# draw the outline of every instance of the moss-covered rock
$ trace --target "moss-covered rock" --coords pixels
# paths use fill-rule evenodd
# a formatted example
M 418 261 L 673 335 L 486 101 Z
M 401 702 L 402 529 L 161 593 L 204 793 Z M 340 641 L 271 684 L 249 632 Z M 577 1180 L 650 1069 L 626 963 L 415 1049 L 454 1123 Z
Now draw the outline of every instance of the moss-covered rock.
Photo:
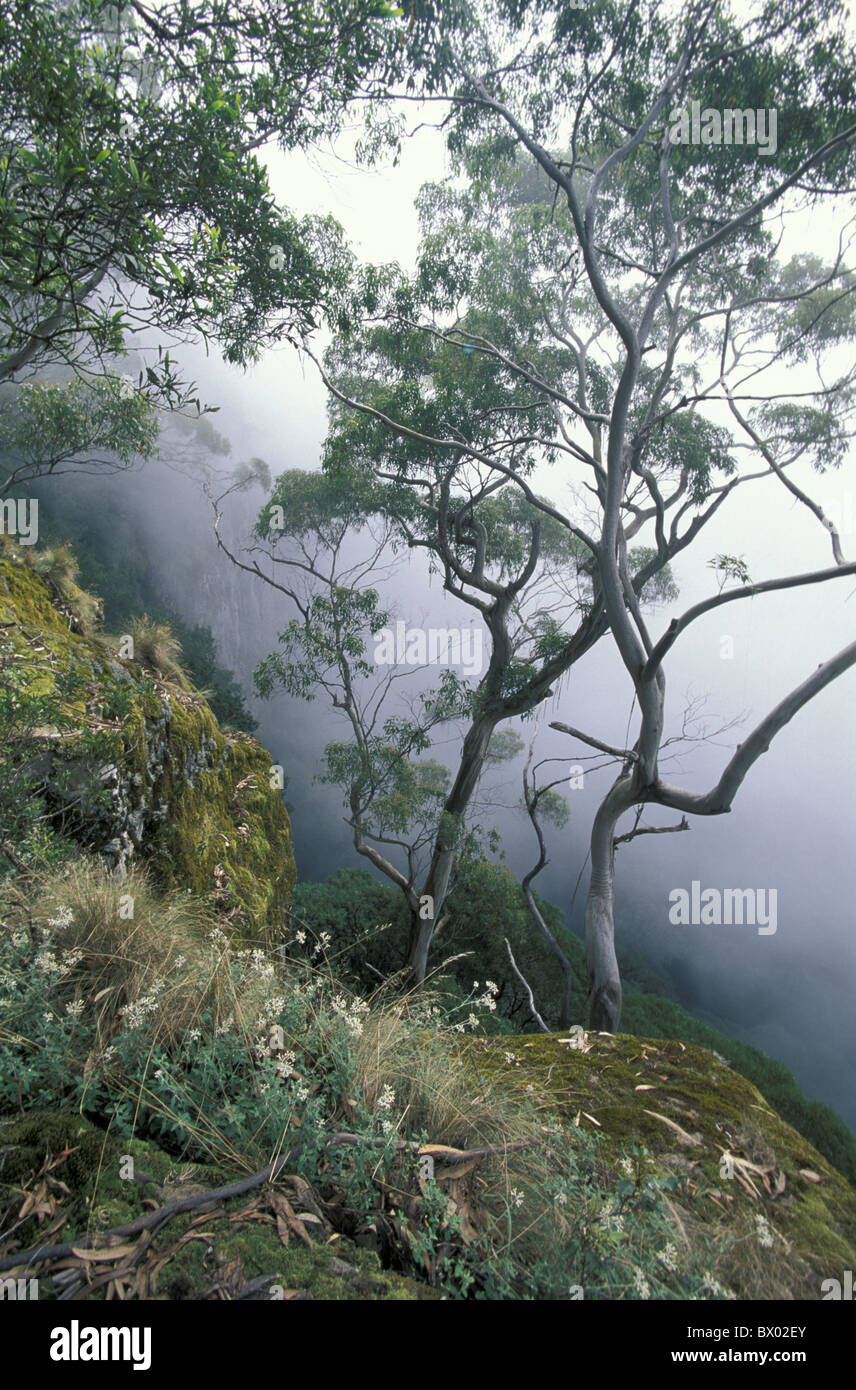
M 6 663 L 13 665 L 29 696 L 45 696 L 52 721 L 30 731 L 30 771 L 45 789 L 44 798 L 66 835 L 101 854 L 120 876 L 135 855 L 150 867 L 159 886 L 187 888 L 198 895 L 211 895 L 246 939 L 270 946 L 277 940 L 296 876 L 289 820 L 266 749 L 247 734 L 221 730 L 203 697 L 182 683 L 169 682 L 118 655 L 103 639 L 80 632 L 50 583 L 25 562 L 20 550 L 7 544 L 0 559 L 0 622 Z
M 620 1034 L 588 1033 L 571 1039 L 561 1034 L 471 1038 L 460 1050 L 468 1052 L 481 1077 L 501 1078 L 502 1086 L 531 1097 L 533 1087 L 544 1109 L 562 1122 L 596 1136 L 603 1164 L 621 1177 L 620 1159 L 631 1149 L 639 1155 L 639 1170 L 652 1175 L 672 1174 L 683 1178 L 681 1202 L 690 1219 L 713 1231 L 740 1230 L 739 1253 L 728 1281 L 739 1297 L 819 1298 L 823 1279 L 838 1278 L 856 1262 L 856 1191 L 823 1156 L 772 1109 L 756 1088 L 709 1050 L 677 1041 L 649 1040 Z M 756 1239 L 759 1216 L 770 1231 L 768 1292 L 759 1269 L 768 1251 Z

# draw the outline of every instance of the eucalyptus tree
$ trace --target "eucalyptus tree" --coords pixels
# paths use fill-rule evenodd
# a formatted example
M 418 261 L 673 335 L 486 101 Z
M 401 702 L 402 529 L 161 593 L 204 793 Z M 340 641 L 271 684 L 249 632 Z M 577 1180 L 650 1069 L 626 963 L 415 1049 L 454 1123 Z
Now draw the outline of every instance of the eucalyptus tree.
M 336 307 L 348 265 L 337 227 L 330 218 L 297 216 L 276 204 L 258 150 L 270 140 L 291 151 L 337 130 L 351 101 L 374 98 L 402 69 L 400 12 L 382 0 L 350 0 L 322 6 L 307 0 L 168 0 L 153 6 L 134 0 L 121 6 L 98 0 L 8 0 L 0 21 L 0 383 L 21 383 L 40 373 L 36 391 L 7 395 L 1 442 L 8 447 L 7 485 L 48 473 L 78 456 L 100 457 L 111 436 L 116 446 L 113 466 L 153 451 L 157 408 L 201 407 L 168 349 L 187 338 L 213 339 L 230 362 L 244 364 L 288 333 L 306 331 Z M 132 334 L 144 334 L 158 346 L 129 390 L 113 367 Z
M 292 470 L 278 478 L 256 527 L 254 546 L 242 551 L 224 537 L 224 508 L 229 494 L 265 477 L 247 467 L 230 482 L 207 482 L 219 544 L 234 562 L 279 592 L 295 613 L 279 635 L 279 649 L 258 665 L 255 684 L 264 696 L 281 687 L 297 698 L 323 698 L 347 720 L 349 737 L 332 741 L 324 750 L 321 779 L 342 788 L 355 849 L 400 888 L 406 898 L 411 923 L 404 964 L 418 983 L 424 978 L 430 943 L 463 860 L 477 852 L 485 837 L 473 820 L 475 791 L 484 770 L 512 757 L 520 743 L 511 733 L 496 733 L 497 724 L 542 697 L 557 609 L 581 610 L 591 582 L 583 570 L 570 581 L 564 573 L 575 543 L 562 528 L 539 519 L 524 498 L 510 492 L 478 499 L 455 488 L 447 475 L 421 497 L 342 461 L 325 475 Z M 445 661 L 453 649 L 433 654 L 443 668 L 438 686 L 411 690 L 417 674 L 432 670 L 432 661 L 402 648 L 379 661 L 383 635 L 395 619 L 375 586 L 394 592 L 401 550 L 426 551 L 430 565 L 443 573 L 446 590 L 476 610 L 491 639 L 487 668 L 476 686 Z M 452 768 L 427 754 L 441 732 L 450 749 Z M 454 648 L 456 630 L 443 628 L 441 647 Z M 367 646 L 375 639 L 374 660 Z
M 205 487 L 214 510 L 215 534 L 222 549 L 237 566 L 255 575 L 285 598 L 294 615 L 282 626 L 278 649 L 257 665 L 255 687 L 265 697 L 278 688 L 308 702 L 321 698 L 346 721 L 348 737 L 331 740 L 324 749 L 318 780 L 341 788 L 355 849 L 402 891 L 412 917 L 420 916 L 419 882 L 426 847 L 431 848 L 448 789 L 449 771 L 443 763 L 425 756 L 438 729 L 465 714 L 470 702 L 466 684 L 447 667 L 437 688 L 413 690 L 414 665 L 392 659 L 380 666 L 370 659 L 369 644 L 393 619 L 381 602 L 376 585 L 394 586 L 403 518 L 387 488 L 352 477 L 348 481 L 293 469 L 279 477 L 256 524 L 254 545 L 240 549 L 223 537 L 226 498 L 256 481 L 271 483 L 258 466 L 244 468 L 222 486 L 210 477 Z
M 566 725 L 575 737 L 617 758 L 621 769 L 594 818 L 586 923 L 591 1025 L 615 1030 L 621 1015 L 621 985 L 614 944 L 614 854 L 620 817 L 647 803 L 698 816 L 726 813 L 753 763 L 800 708 L 856 662 L 856 643 L 847 646 L 782 697 L 736 750 L 713 788 L 698 794 L 665 782 L 659 768 L 667 717 L 665 658 L 688 626 L 715 608 L 775 591 L 825 585 L 855 572 L 833 523 L 812 495 L 812 474 L 841 464 L 853 431 L 854 274 L 850 268 L 856 120 L 856 61 L 838 9 L 820 0 L 751 5 L 746 13 L 703 0 L 684 5 L 495 0 L 479 25 L 457 30 L 450 5 L 442 38 L 454 78 L 442 119 L 455 163 L 452 178 L 422 194 L 423 249 L 416 273 L 367 271 L 363 280 L 364 325 L 335 346 L 321 370 L 334 399 L 327 468 L 349 465 L 435 502 L 442 527 L 446 480 L 458 479 L 473 558 L 469 566 L 449 557 L 445 585 L 486 582 L 479 505 L 513 491 L 575 543 L 565 573 L 591 577 L 591 597 L 572 621 L 544 622 L 537 651 L 509 684 L 481 688 L 491 720 L 532 709 L 601 636 L 609 636 L 629 677 L 636 713 L 635 739 L 625 748 Z M 741 557 L 713 556 L 717 590 L 652 636 L 641 602 L 643 590 L 689 547 L 698 552 L 705 527 L 763 482 L 785 489 L 829 535 L 831 565 L 751 582 Z M 837 252 L 828 260 L 801 248 L 807 216 L 821 212 L 842 227 Z M 546 503 L 530 482 L 538 465 L 569 493 L 566 505 Z M 641 565 L 632 561 L 631 541 L 643 541 Z

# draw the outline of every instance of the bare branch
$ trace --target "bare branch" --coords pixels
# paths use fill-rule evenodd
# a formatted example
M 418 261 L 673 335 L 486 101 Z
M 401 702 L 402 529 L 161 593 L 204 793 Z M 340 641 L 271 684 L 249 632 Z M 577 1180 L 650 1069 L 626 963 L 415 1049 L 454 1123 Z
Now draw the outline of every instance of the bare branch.
M 715 786 L 706 793 L 692 793 L 659 781 L 648 790 L 645 799 L 677 810 L 703 815 L 716 815 L 729 812 L 735 795 L 753 764 L 768 750 L 775 735 L 813 698 L 846 671 L 856 664 L 856 641 L 828 661 L 819 665 L 815 672 L 780 701 L 756 727 L 743 744 L 739 745 Z
M 615 848 L 624 843 L 628 843 L 637 837 L 643 835 L 674 833 L 690 830 L 690 824 L 684 816 L 680 823 L 676 825 L 658 827 L 636 826 L 632 830 L 614 838 L 613 843 Z
M 533 992 L 517 966 L 508 938 L 504 938 L 513 971 L 527 992 L 531 1017 L 536 1023 L 542 1032 L 549 1033 L 549 1029 L 535 1006 Z
M 619 759 L 623 762 L 636 760 L 637 754 L 633 750 L 614 747 L 559 721 L 551 721 L 549 727 L 576 738 L 590 746 Z

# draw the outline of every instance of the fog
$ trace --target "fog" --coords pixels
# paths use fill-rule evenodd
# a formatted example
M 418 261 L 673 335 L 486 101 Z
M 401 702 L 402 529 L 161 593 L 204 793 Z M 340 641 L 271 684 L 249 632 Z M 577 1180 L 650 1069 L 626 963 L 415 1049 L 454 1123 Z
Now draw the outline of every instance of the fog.
M 694 819 L 687 833 L 643 837 L 617 850 L 618 943 L 643 950 L 686 1006 L 787 1063 L 809 1096 L 830 1103 L 856 1130 L 856 1063 L 854 893 L 855 673 L 851 671 L 806 706 L 753 767 L 728 816 Z M 320 701 L 308 705 L 281 695 L 265 702 L 250 695 L 252 670 L 276 645 L 277 630 L 293 615 L 284 599 L 230 564 L 213 542 L 207 505 L 192 480 L 155 461 L 134 474 L 105 480 L 69 479 L 50 484 L 60 498 L 71 490 L 131 521 L 159 574 L 164 596 L 189 620 L 212 627 L 222 663 L 234 670 L 260 723 L 258 735 L 286 772 L 299 874 L 317 880 L 341 866 L 367 867 L 353 850 L 338 791 L 313 782 L 324 743 L 345 728 Z M 740 719 L 740 725 L 687 747 L 663 770 L 668 779 L 699 791 L 715 781 L 732 748 L 786 692 L 852 638 L 856 604 L 852 578 L 802 591 L 758 597 L 713 612 L 683 633 L 667 660 L 672 735 L 679 731 L 684 708 L 697 698 L 705 700 L 703 716 L 711 731 Z M 265 459 L 274 475 L 292 468 L 317 468 L 325 429 L 325 392 L 310 363 L 305 369 L 290 349 L 269 353 L 258 366 L 242 374 L 193 347 L 176 354 L 204 399 L 221 407 L 215 426 L 232 441 L 234 463 L 255 455 Z M 411 261 L 418 237 L 412 199 L 425 177 L 442 177 L 445 162 L 439 138 L 430 130 L 406 146 L 399 169 L 366 174 L 330 156 L 270 158 L 274 190 L 294 211 L 333 211 L 363 256 Z M 776 483 L 740 490 L 705 530 L 701 544 L 674 564 L 681 601 L 649 616 L 656 637 L 674 613 L 714 591 L 707 561 L 719 552 L 745 554 L 753 580 L 832 564 L 829 541 L 816 522 Z M 559 759 L 553 777 L 590 752 L 547 726 L 555 718 L 623 747 L 633 726 L 630 681 L 605 640 L 573 670 L 542 710 L 538 757 Z M 547 830 L 551 862 L 536 886 L 581 929 L 585 874 L 571 912 L 573 888 L 585 863 L 592 814 L 613 773 L 608 768 L 565 790 L 572 818 L 564 831 Z M 755 926 L 672 925 L 668 895 L 695 882 L 706 888 L 762 888 L 776 893 L 776 930 L 761 936 Z M 442 625 L 470 622 L 471 611 L 427 583 L 423 559 L 404 559 L 391 589 L 380 588 L 406 622 Z M 511 808 L 519 801 L 522 757 L 491 779 L 484 798 L 499 803 L 482 817 L 501 829 L 510 867 L 522 875 L 538 855 L 528 820 Z M 816 498 L 840 503 L 844 552 L 856 553 L 853 456 L 838 473 L 808 480 Z M 260 491 L 234 499 L 229 526 L 237 536 L 266 499 Z M 545 470 L 536 483 L 559 504 L 569 499 L 562 474 Z M 535 728 L 531 721 L 514 725 L 527 741 Z M 668 824 L 671 814 L 651 812 L 648 823 Z

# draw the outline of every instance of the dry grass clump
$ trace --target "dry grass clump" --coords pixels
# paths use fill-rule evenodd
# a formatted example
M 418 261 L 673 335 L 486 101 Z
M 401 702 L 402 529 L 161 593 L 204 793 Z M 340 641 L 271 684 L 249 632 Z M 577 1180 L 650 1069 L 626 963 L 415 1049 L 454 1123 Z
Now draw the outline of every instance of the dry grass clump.
M 38 574 L 52 582 L 55 587 L 65 594 L 71 585 L 76 585 L 79 573 L 79 565 L 68 543 L 52 546 L 47 546 L 42 550 L 31 552 L 32 558 L 27 561 Z
M 181 662 L 182 652 L 181 644 L 169 623 L 150 618 L 148 614 L 144 614 L 131 621 L 130 631 L 134 644 L 134 659 L 143 665 L 154 669 L 164 677 L 184 685 L 189 684 L 188 676 Z
M 514 1130 L 513 1138 L 522 1139 L 542 1133 L 533 1116 L 523 1122 L 521 1100 L 489 1078 L 480 1077 L 474 1062 L 465 1057 L 454 1056 L 435 1019 L 428 1022 L 435 1001 L 425 993 L 374 1004 L 364 1020 L 362 1032 L 353 1042 L 353 1059 L 359 1083 L 369 1109 L 374 1110 L 380 1097 L 391 1088 L 395 1093 L 398 1111 L 406 1115 L 411 1130 L 428 1132 L 432 1141 L 460 1148 L 504 1144 Z
M 376 1003 L 365 1018 L 361 1035 L 354 1041 L 352 1053 L 356 1082 L 371 1112 L 394 1123 L 397 1133 L 424 1135 L 427 1143 L 464 1151 L 491 1151 L 456 1168 L 454 1156 L 437 1155 L 438 1172 L 450 1175 L 441 1185 L 468 1241 L 484 1236 L 501 1247 L 503 1255 L 523 1262 L 538 1255 L 540 1245 L 557 1237 L 552 1193 L 557 1174 L 556 1127 L 537 1092 L 525 1098 L 504 1085 L 501 1077 L 482 1076 L 458 1034 L 452 1033 L 430 995 Z M 525 1204 L 528 1219 L 512 1234 L 508 1213 Z
M 99 1043 L 104 1046 L 126 1023 L 145 1019 L 153 1041 L 167 1048 L 179 1045 L 183 1034 L 208 1009 L 215 1025 L 230 1015 L 238 1025 L 257 1010 L 257 983 L 237 993 L 229 967 L 230 953 L 220 919 L 208 904 L 183 891 L 163 896 L 155 891 L 144 869 L 133 864 L 121 884 L 97 859 L 83 857 L 34 875 L 27 894 L 25 913 L 33 929 L 41 932 L 42 944 L 35 965 L 50 973 L 58 963 L 72 964 L 63 974 L 61 1003 L 82 998 L 85 1011 L 96 1018 Z

